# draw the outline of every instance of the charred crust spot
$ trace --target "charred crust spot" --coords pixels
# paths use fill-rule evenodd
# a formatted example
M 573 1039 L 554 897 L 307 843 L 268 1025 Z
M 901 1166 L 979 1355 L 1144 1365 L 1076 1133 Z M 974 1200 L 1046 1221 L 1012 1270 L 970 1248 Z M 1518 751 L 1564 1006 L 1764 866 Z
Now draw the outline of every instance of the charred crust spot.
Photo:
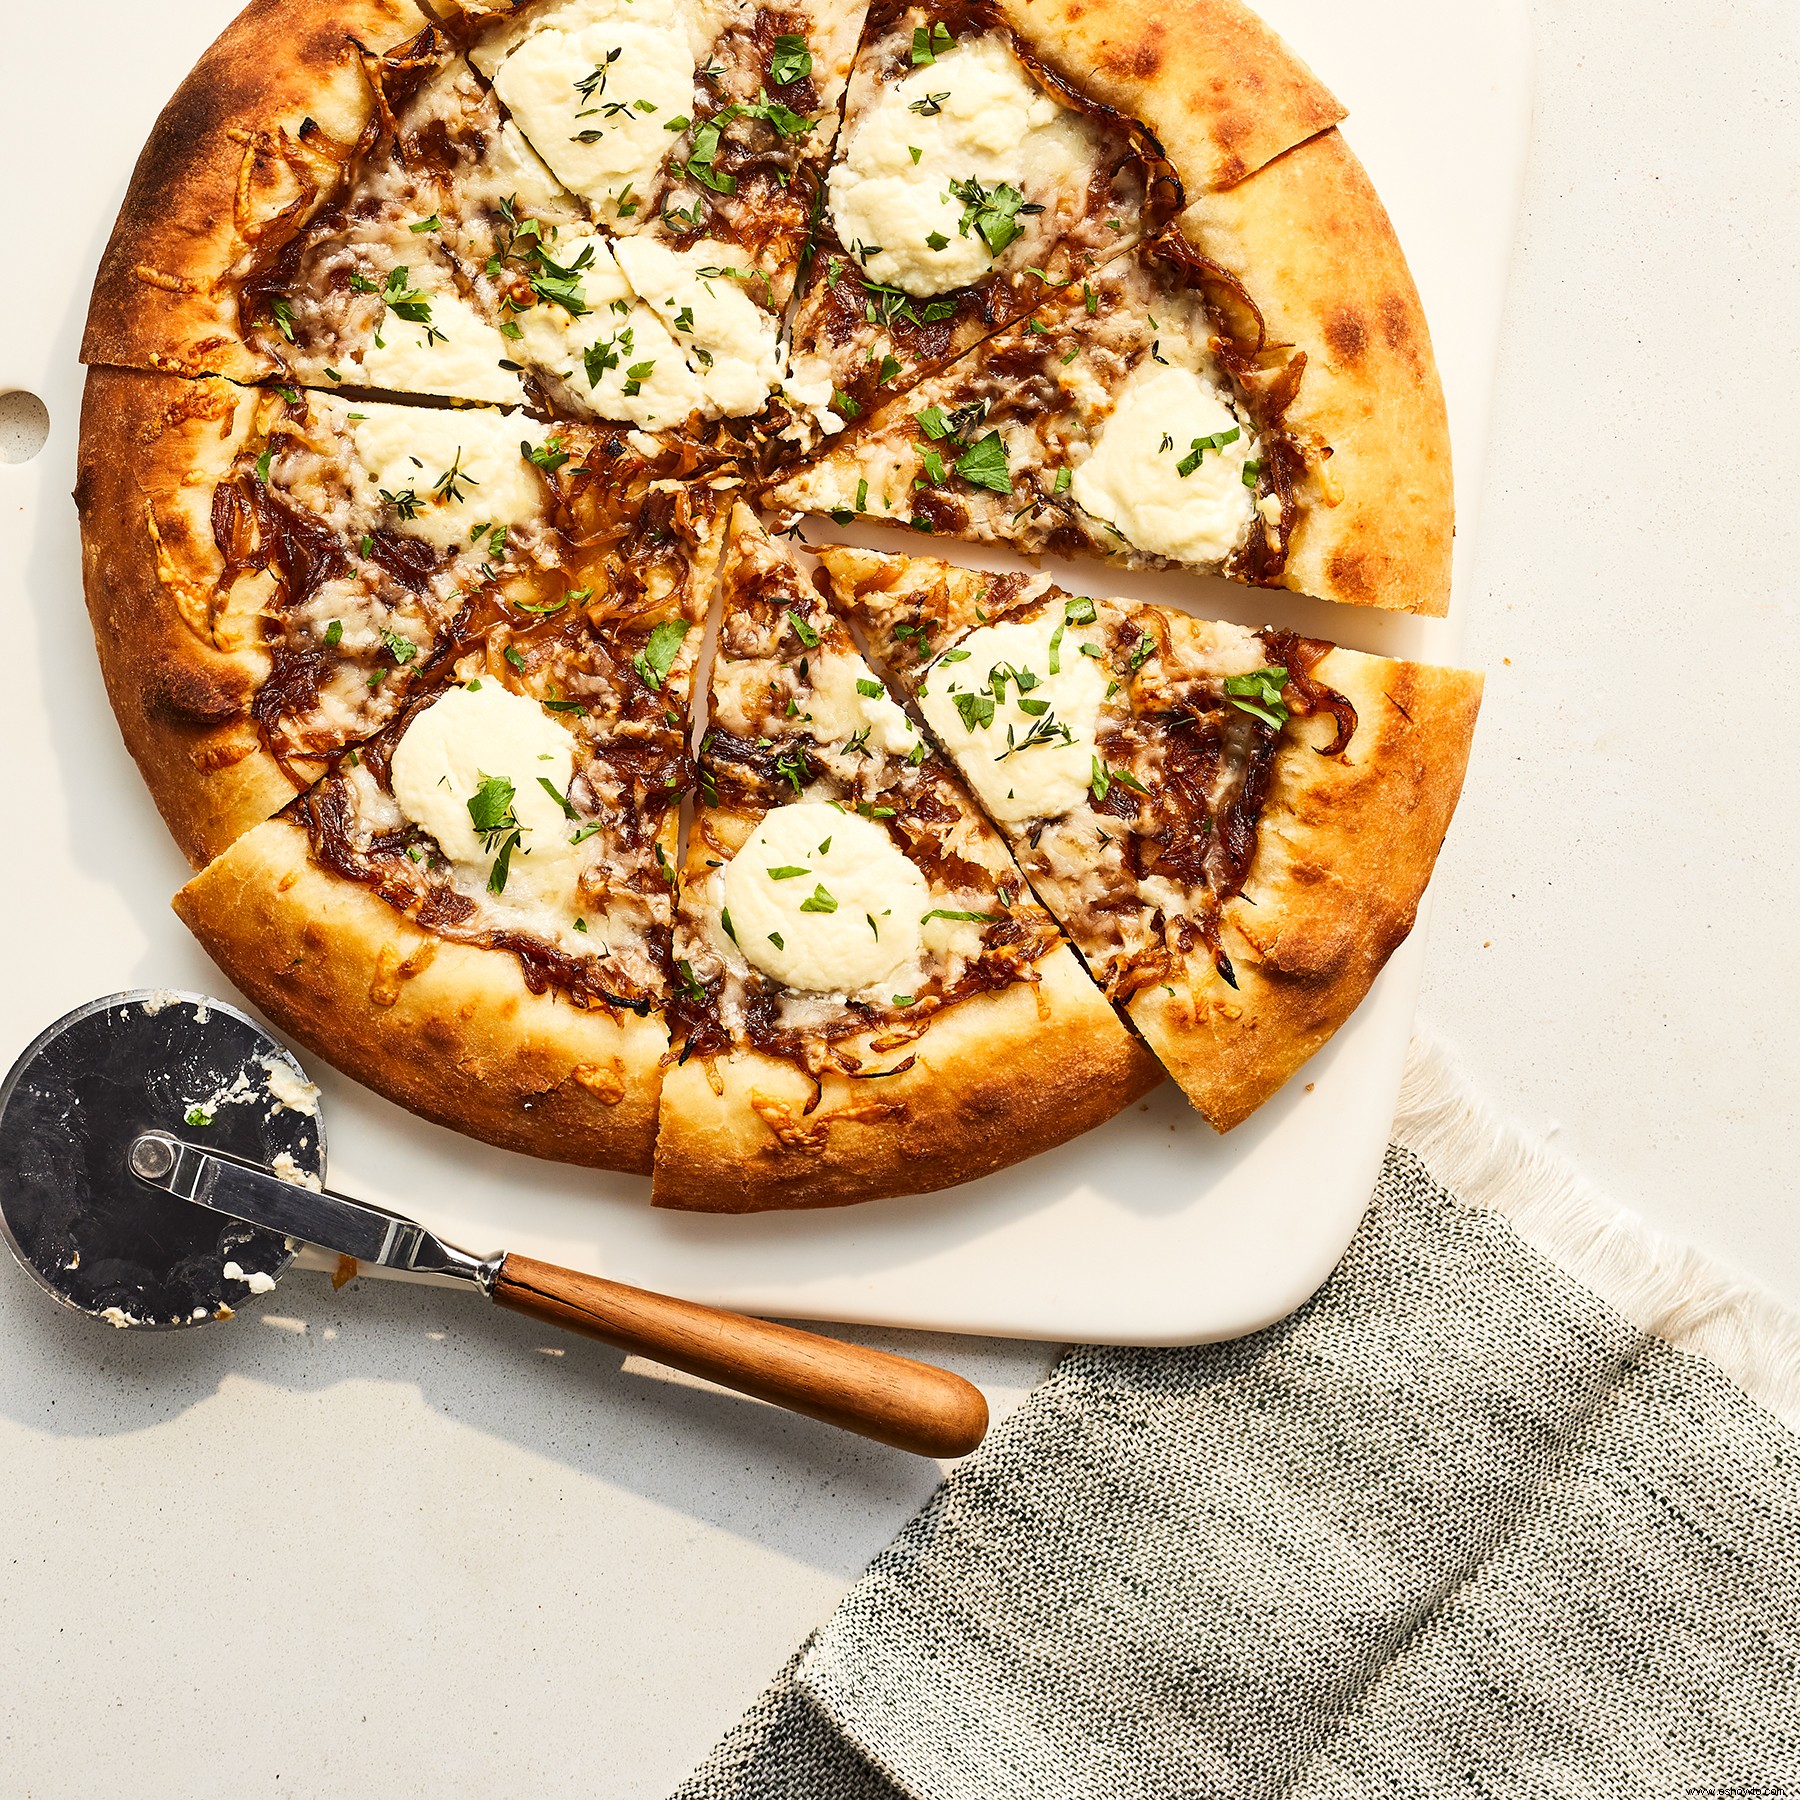
M 1369 557 L 1363 551 L 1343 550 L 1334 554 L 1328 564 L 1328 573 L 1336 597 L 1359 603 L 1372 603 L 1378 591 L 1376 572 Z
M 175 665 L 162 671 L 152 687 L 150 697 L 151 710 L 182 723 L 210 725 L 221 724 L 243 716 L 249 697 L 248 685 L 236 671 L 205 669 Z
M 1352 306 L 1339 305 L 1332 308 L 1325 319 L 1324 332 L 1328 347 L 1339 364 L 1354 367 L 1366 353 L 1368 346 L 1368 328 L 1360 312 Z

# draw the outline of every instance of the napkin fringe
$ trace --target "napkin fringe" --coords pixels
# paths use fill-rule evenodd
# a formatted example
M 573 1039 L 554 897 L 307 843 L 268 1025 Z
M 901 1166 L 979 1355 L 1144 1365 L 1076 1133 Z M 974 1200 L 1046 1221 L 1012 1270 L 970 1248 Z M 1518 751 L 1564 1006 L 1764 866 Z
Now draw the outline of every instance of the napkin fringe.
M 1422 1026 L 1415 1034 L 1397 1109 L 1392 1139 L 1418 1156 L 1457 1201 L 1504 1214 L 1523 1238 L 1640 1328 L 1716 1363 L 1743 1391 L 1800 1431 L 1800 1316 L 1741 1274 L 1649 1226 L 1638 1214 L 1614 1203 L 1543 1146 L 1500 1117 L 1476 1094 L 1452 1053 Z

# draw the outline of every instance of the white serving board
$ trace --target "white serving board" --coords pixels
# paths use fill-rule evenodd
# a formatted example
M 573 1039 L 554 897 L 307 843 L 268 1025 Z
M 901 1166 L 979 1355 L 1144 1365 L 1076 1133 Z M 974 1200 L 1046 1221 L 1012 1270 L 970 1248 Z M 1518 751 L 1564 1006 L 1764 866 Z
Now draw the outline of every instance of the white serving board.
M 408 1210 L 471 1249 L 514 1249 L 652 1287 L 761 1313 L 1067 1340 L 1173 1344 L 1239 1335 L 1278 1318 L 1314 1291 L 1353 1235 L 1382 1154 L 1410 1030 L 1422 956 L 1422 928 L 1394 958 L 1355 1017 L 1276 1099 L 1226 1139 L 1214 1136 L 1170 1088 L 1076 1143 L 955 1191 L 826 1212 L 727 1218 L 653 1212 L 646 1180 L 573 1170 L 489 1148 L 418 1120 L 309 1059 L 326 1097 L 332 1184 Z M 35 461 L 0 465 L 0 565 L 9 661 L 0 727 L 10 878 L 0 888 L 0 1068 L 53 1017 L 100 993 L 143 986 L 231 991 L 165 906 L 187 874 L 118 739 L 101 685 L 82 600 L 72 487 L 81 378 L 76 356 L 89 283 L 138 150 L 168 94 L 236 8 L 236 0 L 191 0 L 163 7 L 98 0 L 80 13 L 78 51 L 71 53 L 70 16 L 54 8 L 24 8 L 11 35 L 12 97 L 0 117 L 0 163 L 33 197 L 0 248 L 0 393 L 27 388 L 48 404 L 51 437 Z M 1450 406 L 1459 502 L 1456 607 L 1446 623 L 1393 618 L 1206 581 L 1084 568 L 1073 587 L 1177 601 L 1204 615 L 1295 625 L 1364 650 L 1456 661 L 1505 282 L 1529 131 L 1529 54 L 1524 0 L 1453 9 L 1425 0 L 1270 0 L 1261 9 L 1351 109 L 1346 133 L 1388 204 L 1423 294 Z M 969 552 L 965 560 L 1004 567 L 1006 558 Z

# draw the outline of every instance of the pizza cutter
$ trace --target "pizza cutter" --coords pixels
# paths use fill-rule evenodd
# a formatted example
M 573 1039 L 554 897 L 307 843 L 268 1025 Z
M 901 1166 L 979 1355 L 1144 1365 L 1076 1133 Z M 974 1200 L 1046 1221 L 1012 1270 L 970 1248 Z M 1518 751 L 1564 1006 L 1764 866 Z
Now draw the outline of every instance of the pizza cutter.
M 272 1289 L 305 1243 L 376 1266 L 460 1282 L 497 1304 L 913 1453 L 943 1458 L 971 1451 L 986 1432 L 987 1406 L 978 1389 L 949 1371 L 853 1344 L 660 1295 L 510 1253 L 478 1258 L 402 1215 L 322 1187 L 326 1155 L 315 1090 L 292 1055 L 238 1009 L 200 995 L 138 990 L 92 1001 L 50 1026 L 21 1055 L 0 1087 L 0 1224 L 18 1260 L 59 1302 L 116 1326 L 185 1329 L 229 1319 L 246 1299 Z

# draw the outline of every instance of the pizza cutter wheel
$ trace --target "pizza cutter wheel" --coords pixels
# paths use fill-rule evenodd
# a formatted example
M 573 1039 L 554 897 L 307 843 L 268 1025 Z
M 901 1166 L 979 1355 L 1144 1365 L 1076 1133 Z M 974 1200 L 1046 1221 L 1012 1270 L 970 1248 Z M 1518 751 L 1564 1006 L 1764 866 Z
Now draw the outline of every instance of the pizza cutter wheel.
M 402 1215 L 323 1188 L 326 1149 L 315 1094 L 296 1059 L 241 1011 L 200 995 L 137 991 L 92 1001 L 50 1026 L 18 1058 L 0 1089 L 0 1224 L 19 1262 L 61 1303 L 119 1327 L 183 1329 L 228 1319 L 246 1298 L 268 1291 L 289 1268 L 302 1242 L 379 1267 L 452 1278 L 505 1307 L 916 1454 L 945 1458 L 972 1450 L 986 1432 L 987 1408 L 979 1390 L 951 1372 L 882 1352 L 641 1290 L 509 1253 L 477 1258 Z

